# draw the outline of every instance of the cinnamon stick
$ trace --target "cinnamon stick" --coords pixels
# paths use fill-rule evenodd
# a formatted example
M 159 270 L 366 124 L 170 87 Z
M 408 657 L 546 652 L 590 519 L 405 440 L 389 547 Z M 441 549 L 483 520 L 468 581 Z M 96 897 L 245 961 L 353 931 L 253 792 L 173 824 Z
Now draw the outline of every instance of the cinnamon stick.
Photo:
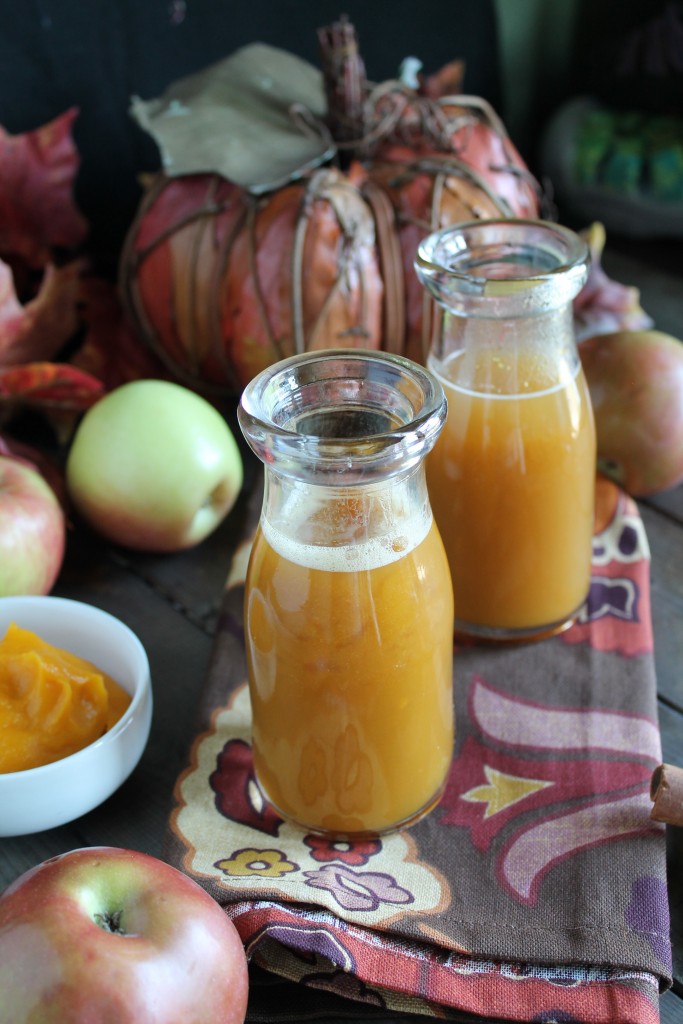
M 653 801 L 653 805 L 650 816 L 654 820 L 673 825 L 683 825 L 683 768 L 666 764 L 662 764 L 655 769 L 651 777 L 650 790 L 650 796 Z

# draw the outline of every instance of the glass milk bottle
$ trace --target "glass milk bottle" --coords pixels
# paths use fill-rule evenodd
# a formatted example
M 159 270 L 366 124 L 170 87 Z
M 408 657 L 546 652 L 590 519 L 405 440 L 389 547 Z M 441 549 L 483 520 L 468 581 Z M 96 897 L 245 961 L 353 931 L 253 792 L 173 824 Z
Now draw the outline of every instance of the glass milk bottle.
M 385 833 L 416 821 L 439 801 L 450 762 L 453 744 L 453 603 L 448 563 L 428 500 L 424 461 L 443 425 L 446 409 L 442 387 L 427 370 L 401 357 L 355 350 L 330 350 L 291 357 L 262 372 L 245 388 L 238 410 L 240 428 L 265 467 L 264 502 L 248 568 L 245 599 L 245 634 L 251 704 L 254 769 L 267 801 L 284 817 L 310 831 L 350 837 Z
M 589 395 L 574 336 L 572 302 L 586 280 L 589 257 L 587 247 L 576 234 L 557 224 L 542 221 L 504 220 L 455 224 L 426 238 L 419 247 L 415 265 L 419 278 L 438 303 L 428 366 L 444 386 L 448 401 L 447 423 L 428 462 L 427 475 L 433 509 L 448 555 L 454 589 L 456 633 L 501 642 L 534 639 L 561 631 L 573 622 L 587 596 L 590 582 L 596 460 L 595 428 Z

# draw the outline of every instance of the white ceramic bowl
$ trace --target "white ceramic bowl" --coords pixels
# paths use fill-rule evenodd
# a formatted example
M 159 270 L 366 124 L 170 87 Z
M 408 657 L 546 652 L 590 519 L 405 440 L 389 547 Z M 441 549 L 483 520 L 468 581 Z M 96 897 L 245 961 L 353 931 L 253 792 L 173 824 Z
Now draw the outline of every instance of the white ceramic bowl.
M 110 676 L 131 694 L 131 704 L 113 728 L 84 749 L 55 762 L 29 770 L 0 774 L 0 837 L 30 834 L 70 822 L 102 803 L 125 781 L 139 761 L 148 739 L 152 713 L 152 693 L 148 657 L 138 638 L 125 624 L 108 613 L 84 603 L 51 596 L 0 597 L 0 638 L 11 623 L 33 631 L 43 639 L 90 661 Z

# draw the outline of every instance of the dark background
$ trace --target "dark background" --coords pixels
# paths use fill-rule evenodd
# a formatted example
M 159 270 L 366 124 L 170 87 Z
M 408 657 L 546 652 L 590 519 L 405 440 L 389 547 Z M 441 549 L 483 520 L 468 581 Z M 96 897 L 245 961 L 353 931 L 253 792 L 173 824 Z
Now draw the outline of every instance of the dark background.
M 497 107 L 500 97 L 493 4 L 488 0 L 439 2 L 426 0 L 416 6 L 414 0 L 341 0 L 251 0 L 115 0 L 27 0 L 19 6 L 0 0 L 0 122 L 9 132 L 18 133 L 39 126 L 73 105 L 81 108 L 73 133 L 83 161 L 77 182 L 77 202 L 92 224 L 95 249 L 116 248 L 139 199 L 138 173 L 158 167 L 157 147 L 134 123 L 128 113 L 130 97 L 136 94 L 147 100 L 159 95 L 171 81 L 219 60 L 246 43 L 261 41 L 287 49 L 319 66 L 317 30 L 346 14 L 355 25 L 369 78 L 376 82 L 396 75 L 402 58 L 411 54 L 421 58 L 428 72 L 458 57 L 467 59 L 467 90 L 488 97 Z
M 662 76 L 645 71 L 647 51 L 628 79 L 614 77 L 620 49 L 629 32 L 642 29 L 642 39 L 650 38 L 650 55 L 655 57 L 670 40 L 658 41 L 646 26 L 670 5 L 668 0 L 344 0 L 153 0 L 25 0 L 20 5 L 0 0 L 0 124 L 13 134 L 41 126 L 71 106 L 80 108 L 73 134 L 83 161 L 76 184 L 76 200 L 91 225 L 90 251 L 114 259 L 140 198 L 139 174 L 159 167 L 156 146 L 136 125 L 128 113 L 131 95 L 153 99 L 173 80 L 215 62 L 246 43 L 260 41 L 285 48 L 319 66 L 317 29 L 347 15 L 355 26 L 370 81 L 395 77 L 402 59 L 410 54 L 421 59 L 427 74 L 456 58 L 466 62 L 464 91 L 486 97 L 505 118 L 509 109 L 511 135 L 533 169 L 534 143 L 545 119 L 566 96 L 585 91 L 630 103 L 652 101 L 653 95 L 681 108 L 681 74 L 673 77 L 673 92 L 662 91 Z M 520 27 L 512 42 L 501 38 L 501 24 L 507 32 L 511 16 Z M 501 64 L 501 45 L 508 55 Z

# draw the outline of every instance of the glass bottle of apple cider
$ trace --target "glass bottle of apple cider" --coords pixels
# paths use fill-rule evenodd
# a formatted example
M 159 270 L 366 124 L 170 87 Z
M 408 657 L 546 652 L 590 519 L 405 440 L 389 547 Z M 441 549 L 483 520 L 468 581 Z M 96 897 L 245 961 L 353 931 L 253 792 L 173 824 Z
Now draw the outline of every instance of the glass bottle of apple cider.
M 418 820 L 440 800 L 453 749 L 453 599 L 448 563 L 427 495 L 424 460 L 442 428 L 446 410 L 443 388 L 429 372 L 406 359 L 373 352 L 330 350 L 292 357 L 259 374 L 245 389 L 238 410 L 240 428 L 265 467 L 265 492 L 260 522 L 251 552 L 245 593 L 245 633 L 252 716 L 253 757 L 257 779 L 268 801 L 285 818 L 313 831 L 352 838 L 389 832 Z
M 432 234 L 418 247 L 415 270 L 436 302 L 429 367 L 443 385 L 448 399 L 447 423 L 426 465 L 430 496 L 449 559 L 454 588 L 456 632 L 493 641 L 529 640 L 556 633 L 571 625 L 587 597 L 590 581 L 596 462 L 595 428 L 590 399 L 574 336 L 572 301 L 586 280 L 589 256 L 586 244 L 572 231 L 548 221 L 492 220 L 458 224 Z

